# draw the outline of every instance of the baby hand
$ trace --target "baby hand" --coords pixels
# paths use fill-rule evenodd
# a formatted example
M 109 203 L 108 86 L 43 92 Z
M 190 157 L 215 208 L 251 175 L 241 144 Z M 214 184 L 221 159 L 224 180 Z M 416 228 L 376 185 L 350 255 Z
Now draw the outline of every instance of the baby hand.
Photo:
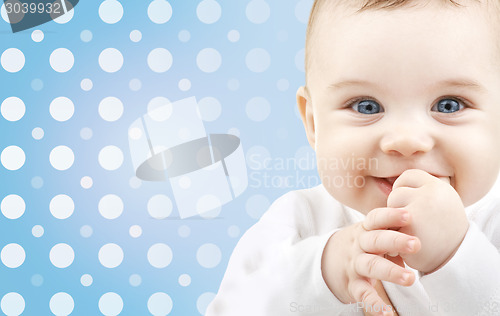
M 372 311 L 379 311 L 379 315 L 392 310 L 382 299 L 378 294 L 374 286 L 379 279 L 406 286 L 413 284 L 415 277 L 414 273 L 406 269 L 400 257 L 389 260 L 382 256 L 388 253 L 413 254 L 420 250 L 420 243 L 418 238 L 388 228 L 405 227 L 411 223 L 411 216 L 408 211 L 391 208 L 379 208 L 370 211 L 364 221 L 347 227 L 333 234 L 327 243 L 323 253 L 322 262 L 322 271 L 324 280 L 334 295 L 343 303 L 362 302 L 364 307 Z M 391 311 L 383 315 L 392 315 Z
M 447 262 L 454 254 L 464 238 L 469 226 L 464 207 L 459 195 L 449 183 L 449 178 L 443 179 L 437 178 L 422 170 L 410 169 L 402 173 L 394 183 L 392 191 L 388 196 L 387 207 L 403 208 L 411 213 L 412 222 L 398 231 L 419 238 L 422 244 L 422 248 L 417 254 L 400 254 L 404 261 L 411 267 L 427 274 L 438 269 Z

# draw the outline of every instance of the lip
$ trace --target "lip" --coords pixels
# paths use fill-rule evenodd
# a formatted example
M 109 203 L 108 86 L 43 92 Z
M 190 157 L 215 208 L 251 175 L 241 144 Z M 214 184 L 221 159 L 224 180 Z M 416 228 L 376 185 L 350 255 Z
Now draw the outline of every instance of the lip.
M 373 177 L 374 180 L 377 185 L 382 192 L 382 193 L 388 197 L 389 195 L 392 191 L 392 187 L 394 182 L 397 177 L 381 178 L 377 177 Z M 389 181 L 393 179 L 395 180 L 391 182 Z

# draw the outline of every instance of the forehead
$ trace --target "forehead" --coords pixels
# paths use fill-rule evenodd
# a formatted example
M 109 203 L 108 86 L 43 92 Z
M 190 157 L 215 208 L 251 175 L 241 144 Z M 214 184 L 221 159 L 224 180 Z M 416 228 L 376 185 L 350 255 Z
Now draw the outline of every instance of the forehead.
M 471 61 L 489 63 L 490 68 L 493 55 L 499 51 L 495 49 L 498 42 L 495 36 L 496 32 L 492 26 L 489 8 L 478 2 L 465 1 L 461 7 L 445 4 L 441 1 L 428 1 L 426 5 L 419 5 L 388 10 L 369 10 L 358 12 L 355 7 L 343 6 L 331 10 L 319 12 L 313 32 L 310 47 L 309 66 L 309 76 L 326 71 L 332 74 L 348 68 L 349 72 L 366 71 L 367 67 L 374 64 L 387 65 L 389 61 L 401 61 L 398 65 L 401 77 L 405 75 L 404 71 L 411 71 L 419 63 L 423 68 L 433 64 L 441 65 L 441 69 L 451 71 L 466 60 L 470 66 Z

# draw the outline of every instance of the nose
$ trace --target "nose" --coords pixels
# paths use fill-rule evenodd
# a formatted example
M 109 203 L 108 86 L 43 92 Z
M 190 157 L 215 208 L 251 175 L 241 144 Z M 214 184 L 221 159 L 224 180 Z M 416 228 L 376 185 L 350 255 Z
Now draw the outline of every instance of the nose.
M 380 147 L 383 152 L 387 154 L 398 155 L 409 157 L 418 153 L 424 153 L 428 152 L 433 148 L 435 143 L 434 139 L 430 133 L 429 128 L 422 124 L 409 123 L 408 121 L 402 121 L 395 125 L 393 124 L 389 126 L 387 131 L 383 135 L 380 141 Z

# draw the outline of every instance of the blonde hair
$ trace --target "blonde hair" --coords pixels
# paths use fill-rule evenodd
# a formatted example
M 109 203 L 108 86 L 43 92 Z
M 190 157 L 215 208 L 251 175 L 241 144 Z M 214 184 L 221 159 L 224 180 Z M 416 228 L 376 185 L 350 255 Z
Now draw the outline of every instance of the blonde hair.
M 306 34 L 305 51 L 305 67 L 306 85 L 308 81 L 308 75 L 312 60 L 310 56 L 312 51 L 313 41 L 315 34 L 320 23 L 319 20 L 324 17 L 319 14 L 322 12 L 334 12 L 335 7 L 342 6 L 356 9 L 355 13 L 371 10 L 387 10 L 396 9 L 402 7 L 408 7 L 413 5 L 418 1 L 410 0 L 315 0 L 310 13 Z M 500 18 L 500 1 L 496 0 L 485 1 L 493 4 L 495 8 L 494 16 L 497 23 Z M 444 4 L 449 4 L 458 7 L 463 6 L 455 0 L 439 0 Z M 483 2 L 480 0 L 473 0 L 477 2 Z

